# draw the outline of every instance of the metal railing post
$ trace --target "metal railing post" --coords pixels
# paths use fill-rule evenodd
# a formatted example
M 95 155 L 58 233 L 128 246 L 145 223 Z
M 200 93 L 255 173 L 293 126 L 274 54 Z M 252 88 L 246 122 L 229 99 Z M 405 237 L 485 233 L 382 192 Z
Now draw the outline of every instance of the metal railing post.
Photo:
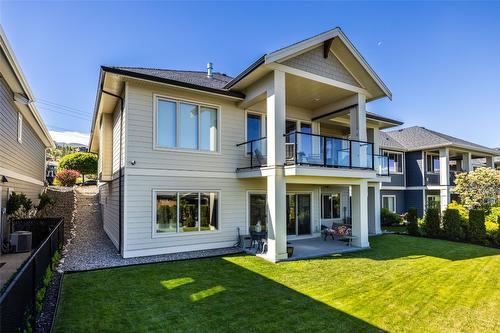
M 374 170 L 375 166 L 375 160 L 374 149 L 374 145 L 375 144 L 371 143 L 372 159 L 372 165 L 371 169 Z
M 250 144 L 250 167 L 253 168 L 253 153 L 254 155 L 253 148 L 253 141 L 251 141 Z
M 323 136 L 322 138 L 323 146 L 323 163 L 325 167 L 327 166 L 326 149 L 326 137 Z
M 349 140 L 349 168 L 352 169 L 352 142 L 353 141 Z
M 297 158 L 297 152 L 298 146 L 297 135 L 297 131 L 295 131 L 295 138 L 294 147 L 295 145 L 294 154 L 295 156 L 293 157 L 296 165 L 297 163 L 298 165 Z

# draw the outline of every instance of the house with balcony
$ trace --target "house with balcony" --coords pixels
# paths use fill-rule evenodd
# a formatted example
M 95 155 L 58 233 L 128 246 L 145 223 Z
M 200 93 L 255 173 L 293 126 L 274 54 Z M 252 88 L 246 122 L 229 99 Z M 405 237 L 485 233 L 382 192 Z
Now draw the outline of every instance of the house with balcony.
M 405 213 L 412 207 L 417 208 L 419 217 L 423 215 L 427 207 L 440 207 L 443 211 L 452 200 L 459 201 L 458 197 L 453 191 L 456 173 L 471 171 L 481 166 L 494 168 L 495 157 L 499 155 L 499 151 L 422 127 L 415 126 L 391 131 L 379 132 L 380 154 L 389 158 L 389 169 L 391 176 L 390 182 L 381 183 L 381 206 L 397 213 Z
M 287 259 L 287 241 L 319 237 L 323 226 L 342 223 L 351 226 L 353 247 L 369 248 L 368 235 L 380 233 L 380 183 L 390 180 L 388 169 L 389 158 L 379 154 L 379 131 L 402 123 L 366 111 L 366 103 L 383 98 L 391 98 L 391 92 L 342 31 L 337 28 L 264 55 L 235 77 L 213 71 L 211 63 L 207 64 L 207 71 L 189 71 L 123 67 L 101 67 L 89 149 L 99 155 L 99 183 L 104 229 L 123 257 L 132 257 L 227 247 L 235 244 L 238 233 L 247 234 L 253 230 L 261 230 L 265 234 L 266 248 L 262 256 L 272 262 Z

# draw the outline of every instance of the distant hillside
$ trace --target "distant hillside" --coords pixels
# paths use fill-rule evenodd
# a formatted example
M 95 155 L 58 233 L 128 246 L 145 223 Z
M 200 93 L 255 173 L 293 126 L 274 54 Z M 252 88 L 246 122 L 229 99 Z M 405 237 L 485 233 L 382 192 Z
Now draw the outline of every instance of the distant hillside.
M 54 142 L 56 143 L 56 147 L 61 148 L 59 147 L 68 146 L 74 148 L 78 148 L 83 147 L 87 148 L 87 145 L 82 144 L 78 143 L 72 143 L 58 142 Z

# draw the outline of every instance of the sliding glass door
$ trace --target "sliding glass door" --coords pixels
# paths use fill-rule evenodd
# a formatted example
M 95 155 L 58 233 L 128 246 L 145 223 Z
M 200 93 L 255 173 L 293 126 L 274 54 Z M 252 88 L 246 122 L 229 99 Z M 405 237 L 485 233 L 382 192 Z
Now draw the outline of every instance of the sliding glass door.
M 311 233 L 311 194 L 293 194 L 289 193 L 291 194 L 287 194 L 286 201 L 287 235 L 306 235 Z

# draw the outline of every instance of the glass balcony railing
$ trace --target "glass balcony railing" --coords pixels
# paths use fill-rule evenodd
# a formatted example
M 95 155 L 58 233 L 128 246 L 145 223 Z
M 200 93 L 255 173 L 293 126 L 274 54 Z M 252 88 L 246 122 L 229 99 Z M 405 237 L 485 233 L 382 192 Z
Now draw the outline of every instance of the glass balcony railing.
M 285 163 L 288 165 L 305 165 L 338 168 L 342 168 L 372 170 L 376 170 L 379 175 L 389 175 L 388 158 L 385 156 L 374 155 L 374 150 L 373 143 L 339 138 L 294 131 L 285 135 Z M 266 137 L 245 142 L 236 146 L 245 146 L 245 151 L 249 158 L 249 165 L 239 169 L 261 167 L 267 165 L 267 159 L 266 148 L 267 142 Z

